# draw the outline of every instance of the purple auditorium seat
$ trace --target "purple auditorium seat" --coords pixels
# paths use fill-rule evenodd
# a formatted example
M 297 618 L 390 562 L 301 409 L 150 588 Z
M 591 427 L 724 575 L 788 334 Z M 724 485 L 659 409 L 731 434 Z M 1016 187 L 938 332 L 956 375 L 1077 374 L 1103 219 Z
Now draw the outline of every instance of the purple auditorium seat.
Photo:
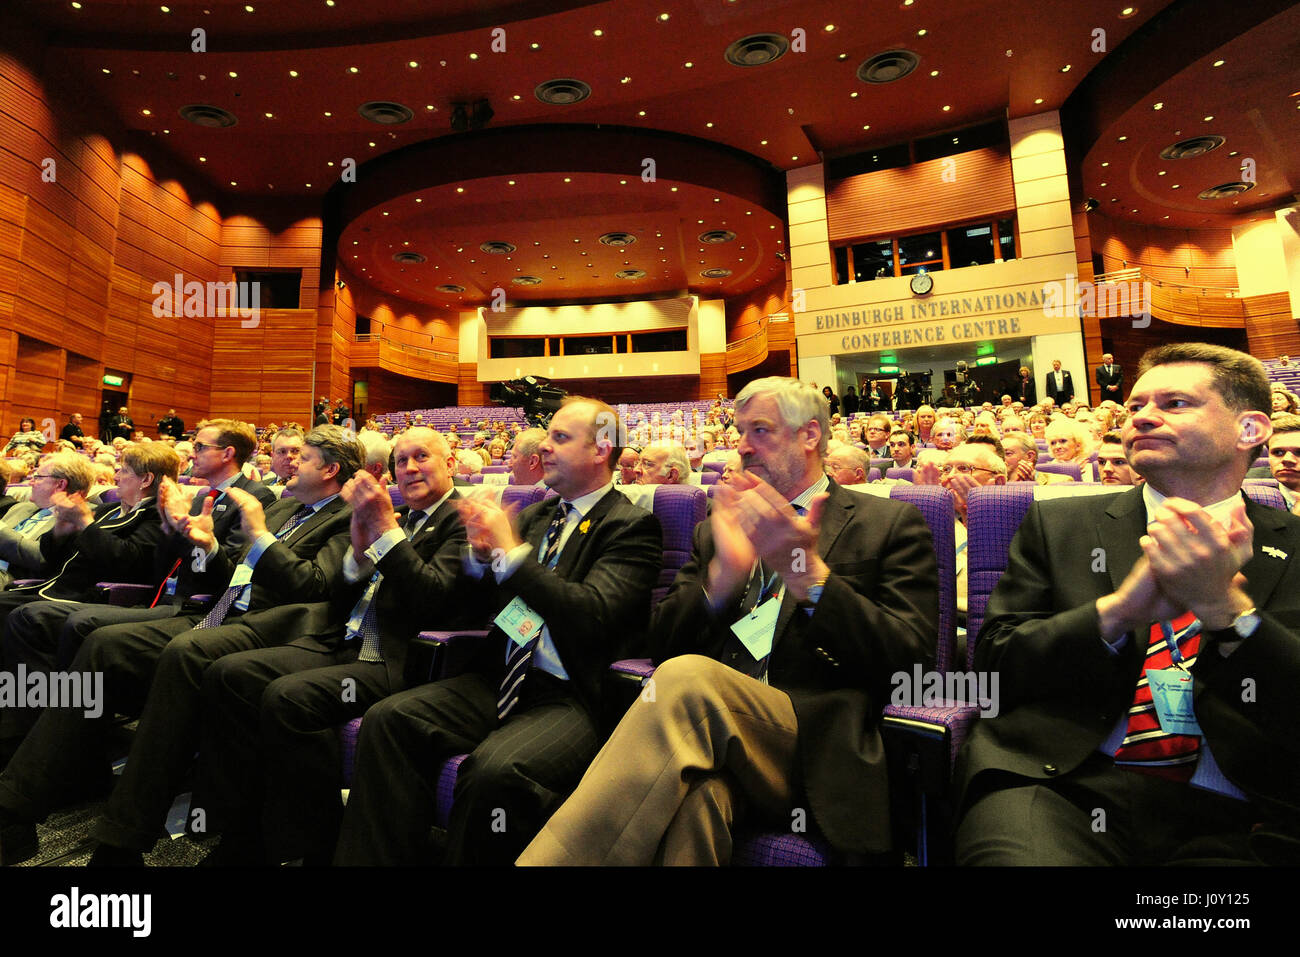
M 725 463 L 713 461 L 711 462 L 704 462 L 702 465 L 702 471 L 712 471 L 716 472 L 720 475 L 724 471 Z
M 471 484 L 483 484 L 483 475 L 479 473 L 468 476 L 467 481 Z
M 1266 455 L 1256 458 L 1252 464 L 1252 468 L 1260 468 L 1269 466 L 1269 457 Z
M 484 466 L 482 470 L 483 474 L 504 474 L 509 472 L 509 468 L 507 466 L 499 464 L 495 464 Z
M 391 502 L 394 508 L 400 507 L 404 502 L 404 498 L 398 485 L 394 484 L 388 486 Z
M 1039 462 L 1036 467 L 1038 471 L 1066 475 L 1071 477 L 1076 481 L 1082 481 L 1082 468 L 1077 464 L 1069 462 L 1047 461 L 1049 462 Z
M 677 573 L 689 558 L 692 550 L 692 537 L 696 525 L 705 518 L 707 498 L 703 488 L 696 486 L 674 485 L 658 485 L 654 492 L 653 511 L 660 522 L 663 533 L 663 564 L 657 584 L 652 592 L 652 603 L 657 604 L 666 594 Z
M 120 491 L 116 488 L 110 488 L 103 491 L 100 495 L 100 499 L 101 503 L 120 503 Z
M 881 478 L 881 471 L 877 468 L 869 468 L 866 481 L 871 482 L 879 481 Z
M 914 483 L 915 469 L 894 467 L 886 470 L 885 475 L 886 478 L 903 480 Z
M 520 510 L 544 498 L 556 494 L 551 490 L 543 486 L 531 485 L 529 486 L 504 486 L 502 492 L 501 505 L 508 509 L 513 507 Z
M 721 478 L 721 473 L 710 470 L 706 470 L 701 473 L 701 486 L 710 486 L 716 484 Z
M 883 476 L 889 469 L 896 467 L 893 458 L 884 458 L 872 457 L 870 460 L 870 467 L 876 470 Z
M 1289 511 L 1286 501 L 1277 487 L 1260 483 L 1243 483 L 1242 491 L 1257 504 L 1285 511 Z

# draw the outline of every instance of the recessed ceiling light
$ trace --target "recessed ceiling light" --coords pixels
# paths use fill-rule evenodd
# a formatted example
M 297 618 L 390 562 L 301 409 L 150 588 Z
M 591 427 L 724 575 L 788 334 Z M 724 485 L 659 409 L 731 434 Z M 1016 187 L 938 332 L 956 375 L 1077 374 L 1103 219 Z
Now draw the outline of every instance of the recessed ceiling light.
M 848 53 L 841 53 L 837 55 L 837 60 L 843 61 L 848 59 Z
M 165 5 L 160 6 L 160 11 L 165 14 L 167 14 L 171 12 L 169 7 Z
M 768 140 L 764 139 L 760 141 L 760 145 L 764 146 L 768 145 Z
M 666 12 L 659 14 L 657 19 L 661 22 L 667 22 L 670 18 L 670 14 Z
M 932 70 L 930 74 L 931 77 L 937 77 L 940 75 L 940 71 L 936 69 L 937 70 Z
M 1060 72 L 1067 73 L 1071 70 L 1072 66 L 1071 64 L 1067 64 L 1060 68 Z
M 376 143 L 372 141 L 368 142 L 369 147 L 373 148 L 376 147 Z
M 630 76 L 625 76 L 620 79 L 620 84 L 626 84 L 630 82 L 631 78 Z
M 228 75 L 229 75 L 230 78 L 237 78 L 239 74 L 235 71 L 229 71 Z
M 414 202 L 418 204 L 422 203 L 422 198 L 416 198 Z
M 1165 170 L 1161 170 L 1156 174 L 1159 176 L 1163 176 L 1167 175 L 1167 171 Z
M 1207 115 L 1203 117 L 1203 122 L 1209 122 L 1213 120 L 1215 116 L 1211 115 Z
M 927 30 L 923 28 L 918 30 L 916 35 L 919 37 L 923 37 L 927 34 Z
M 569 183 L 571 182 L 571 178 L 569 177 L 564 177 L 564 181 L 565 183 Z
M 1136 12 L 1137 8 L 1132 6 L 1127 6 L 1121 10 L 1119 16 L 1123 18 L 1131 17 Z
M 507 183 L 510 187 L 516 185 L 516 181 L 514 180 L 508 180 Z
M 1101 163 L 1101 167 L 1105 168 L 1109 166 L 1109 161 L 1105 161 Z
M 947 112 L 951 110 L 951 106 L 949 105 L 944 105 L 941 109 L 945 112 Z
M 235 181 L 230 181 L 230 184 L 233 188 L 233 186 L 237 186 L 237 182 Z
M 325 2 L 328 7 L 332 7 L 335 6 L 335 0 L 325 0 Z
M 382 215 L 386 217 L 390 215 L 388 211 L 384 211 L 383 210 Z
M 407 64 L 408 68 L 415 69 L 419 67 L 419 62 L 415 60 L 410 60 Z
M 305 184 L 306 188 L 311 188 L 312 186 L 312 184 L 311 183 L 307 183 Z
M 432 104 L 426 104 L 425 111 L 432 111 L 436 110 L 436 106 Z
M 1180 188 L 1180 184 L 1171 184 L 1171 189 L 1178 189 Z
M 858 91 L 854 91 L 850 93 L 850 97 L 852 98 L 856 98 L 860 95 Z
M 1101 182 L 1099 185 L 1100 188 L 1104 188 L 1109 184 L 1106 182 Z
M 799 157 L 796 155 L 794 156 L 792 156 L 792 161 L 798 161 Z
M 348 68 L 350 73 L 355 74 L 359 72 L 359 68 L 355 66 L 352 66 Z
M 472 52 L 468 55 L 470 60 L 476 60 L 480 57 L 476 52 Z
M 530 49 L 536 50 L 540 48 L 540 44 L 536 42 L 532 42 L 530 45 Z
M 687 61 L 683 63 L 683 67 L 688 69 L 693 68 L 693 61 Z
M 1211 65 L 1214 67 L 1220 67 L 1225 64 L 1226 61 L 1222 59 L 1218 59 Z
M 297 70 L 289 70 L 289 76 L 293 78 L 297 78 L 299 74 Z
M 76 0 L 72 0 L 71 7 L 78 10 L 82 8 L 82 4 Z
M 706 124 L 706 128 L 713 128 L 714 124 L 711 122 L 707 122 Z
M 457 187 L 456 189 L 457 193 L 464 193 L 464 188 L 462 187 Z
M 200 162 L 206 162 L 207 160 L 208 159 L 204 156 L 200 156 L 199 159 Z
M 513 100 L 517 101 L 521 100 L 521 95 L 515 93 L 512 97 Z
M 255 12 L 253 5 L 245 5 L 244 9 L 246 12 L 251 13 Z
M 332 112 L 328 111 L 325 111 L 324 114 L 325 117 L 332 117 Z
M 1122 135 L 1116 138 L 1118 142 L 1123 142 L 1127 141 L 1128 137 L 1126 135 Z
M 824 27 L 824 31 L 829 33 L 830 32 L 835 32 L 836 28 L 835 24 L 826 24 Z
M 1162 101 L 1158 101 L 1152 105 L 1152 109 L 1157 111 L 1162 110 L 1164 105 Z
M 151 110 L 145 108 L 141 110 L 142 115 L 148 116 L 151 115 Z
M 111 75 L 111 70 L 108 68 L 102 68 L 101 72 L 107 75 Z
M 1035 105 L 1038 105 L 1044 103 L 1043 98 L 1039 97 L 1034 100 Z
M 865 131 L 870 129 L 870 125 L 868 124 L 864 124 L 861 128 Z
M 265 112 L 265 117 L 269 119 L 273 118 L 273 113 L 269 112 Z
M 603 30 L 598 28 L 593 30 L 593 36 L 598 37 L 603 36 Z
M 646 111 L 642 110 L 640 110 L 639 112 L 638 110 L 638 115 L 642 117 L 646 116 Z

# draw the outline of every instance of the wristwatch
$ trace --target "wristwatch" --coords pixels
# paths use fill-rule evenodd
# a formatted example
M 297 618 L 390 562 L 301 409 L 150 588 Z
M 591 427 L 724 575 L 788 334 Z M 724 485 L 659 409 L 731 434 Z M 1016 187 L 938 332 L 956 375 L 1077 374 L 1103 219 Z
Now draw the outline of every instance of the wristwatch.
M 800 605 L 806 607 L 815 606 L 819 601 L 824 589 L 827 579 L 825 576 L 816 580 L 813 584 L 808 587 L 806 598 Z

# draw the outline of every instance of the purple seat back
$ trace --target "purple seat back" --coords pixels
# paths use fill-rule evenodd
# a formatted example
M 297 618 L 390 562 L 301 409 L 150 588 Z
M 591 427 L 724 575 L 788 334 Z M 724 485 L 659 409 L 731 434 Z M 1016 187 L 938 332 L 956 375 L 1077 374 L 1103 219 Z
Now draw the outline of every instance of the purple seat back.
M 695 526 L 705 518 L 707 497 L 702 487 L 687 485 L 658 485 L 654 491 L 653 512 L 659 520 L 663 531 L 663 563 L 658 582 L 652 592 L 652 602 L 657 604 L 666 594 L 677 573 L 690 557 Z
M 471 484 L 483 484 L 483 475 L 479 473 L 468 476 L 467 481 Z
M 721 479 L 721 472 L 710 470 L 704 470 L 701 474 L 701 484 L 705 486 L 716 484 Z
M 541 500 L 549 494 L 550 490 L 542 486 L 532 485 L 530 486 L 505 486 L 502 491 L 501 504 L 503 508 L 516 507 L 520 510 Z
M 902 468 L 894 467 L 886 470 L 885 475 L 886 478 L 904 480 L 910 482 L 914 482 L 915 469 L 911 468 Z
M 867 482 L 873 482 L 881 480 L 881 473 L 879 469 L 874 467 L 869 469 L 867 476 Z
M 1283 495 L 1277 487 L 1268 485 L 1261 481 L 1243 483 L 1242 491 L 1257 504 L 1285 511 L 1289 510 Z
M 509 472 L 509 468 L 507 466 L 499 464 L 492 465 L 483 466 L 482 473 L 485 474 L 504 474 Z
M 936 668 L 942 674 L 953 668 L 956 642 L 957 607 L 956 602 L 955 510 L 951 494 L 941 487 L 897 485 L 890 488 L 890 498 L 912 504 L 919 509 L 928 526 L 934 542 L 939 576 L 938 602 L 939 614 L 936 656 Z
M 116 488 L 110 488 L 103 491 L 100 496 L 101 503 L 120 503 L 120 491 Z
M 1033 500 L 1033 483 L 1014 483 L 1000 486 L 990 485 L 970 489 L 967 498 L 967 585 L 968 589 L 967 642 L 967 669 L 973 668 L 975 639 L 982 625 L 989 597 L 1007 566 L 1010 543 Z
M 394 484 L 388 486 L 389 493 L 391 502 L 394 508 L 400 507 L 404 502 L 404 498 L 398 485 Z
M 1052 461 L 1038 463 L 1036 467 L 1038 471 L 1060 474 L 1070 476 L 1076 481 L 1082 481 L 1082 469 L 1078 464 L 1067 462 Z
M 725 463 L 721 462 L 711 461 L 702 463 L 702 471 L 712 471 L 721 474 L 725 467 Z

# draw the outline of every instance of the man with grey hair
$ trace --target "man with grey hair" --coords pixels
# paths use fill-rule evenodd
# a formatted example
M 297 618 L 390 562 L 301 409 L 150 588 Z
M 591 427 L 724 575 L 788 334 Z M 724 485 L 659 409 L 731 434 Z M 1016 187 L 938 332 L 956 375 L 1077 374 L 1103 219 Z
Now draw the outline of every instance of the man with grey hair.
M 653 443 L 642 450 L 636 471 L 638 484 L 646 485 L 669 484 L 684 484 L 688 482 L 691 470 L 685 447 L 677 443 L 660 441 Z
M 817 390 L 794 379 L 771 377 L 750 382 L 735 399 L 744 472 L 717 486 L 710 519 L 696 526 L 692 555 L 653 614 L 651 629 L 655 694 L 633 704 L 574 792 L 519 859 L 520 864 L 727 863 L 733 824 L 741 814 L 788 822 L 793 806 L 808 807 L 833 846 L 854 852 L 881 852 L 891 847 L 887 779 L 876 717 L 889 695 L 890 675 L 932 663 L 937 625 L 937 570 L 932 539 L 920 514 L 912 505 L 846 490 L 823 473 L 829 425 L 828 405 Z
M 296 473 L 298 456 L 300 455 L 304 441 L 304 432 L 296 426 L 285 426 L 277 431 L 272 439 L 271 469 L 274 474 L 273 481 L 263 481 L 270 488 L 276 488 L 281 494 L 288 481 Z
M 92 466 L 84 456 L 74 452 L 60 452 L 46 456 L 33 477 L 30 501 L 16 503 L 0 519 L 0 584 L 7 585 L 16 578 L 29 578 L 38 574 L 42 564 L 40 539 L 54 527 L 55 517 L 51 502 L 52 496 L 59 491 L 67 495 L 86 495 L 94 480 Z
M 1010 432 L 1003 435 L 1001 440 L 1007 472 L 1007 481 L 1031 481 L 1039 485 L 1074 483 L 1071 476 L 1048 472 L 1037 471 L 1036 465 L 1039 454 L 1039 449 L 1034 439 L 1026 432 Z
M 865 451 L 840 443 L 828 449 L 824 464 L 826 472 L 839 485 L 863 484 L 867 482 L 870 468 L 870 461 Z
M 543 483 L 543 469 L 539 448 L 547 436 L 544 429 L 534 427 L 519 433 L 514 440 L 512 451 L 510 484 L 519 485 L 538 485 Z
M 364 429 L 357 436 L 365 451 L 364 471 L 368 473 L 382 486 L 389 486 L 391 477 L 388 471 L 388 466 L 393 447 L 381 433 Z

